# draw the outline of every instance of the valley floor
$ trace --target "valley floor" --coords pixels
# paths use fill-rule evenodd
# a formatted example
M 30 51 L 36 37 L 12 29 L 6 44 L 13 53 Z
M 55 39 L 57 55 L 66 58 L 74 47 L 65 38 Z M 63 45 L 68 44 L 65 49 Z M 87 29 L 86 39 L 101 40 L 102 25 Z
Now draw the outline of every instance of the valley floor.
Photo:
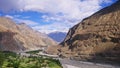
M 109 65 L 107 64 L 102 64 L 89 62 L 78 61 L 65 59 L 60 59 L 60 61 L 62 64 L 63 68 L 120 68 L 120 66 Z
M 28 65 L 28 66 L 25 67 L 25 68 L 32 68 L 33 66 L 36 66 L 36 64 L 35 64 L 36 62 L 38 62 L 39 59 L 40 61 L 43 60 L 43 62 L 41 62 L 43 64 L 44 63 L 44 60 L 46 61 L 50 61 L 47 64 L 49 63 L 49 65 L 48 66 L 51 66 L 49 68 L 52 68 L 55 67 L 55 68 L 62 68 L 63 67 L 63 68 L 120 68 L 120 66 L 115 66 L 115 65 L 113 65 L 112 64 L 110 65 L 110 64 L 100 64 L 100 63 L 95 63 L 95 62 L 75 61 L 76 60 L 62 59 L 56 56 L 56 55 L 49 55 L 49 54 L 39 53 L 39 55 L 35 55 L 35 54 L 29 54 L 29 53 L 35 53 L 35 51 L 32 51 L 32 52 L 26 53 L 24 52 L 24 53 L 20 53 L 21 56 L 26 56 L 27 57 L 33 56 L 33 58 L 20 58 L 20 59 L 14 59 L 15 57 L 14 56 L 16 56 L 14 53 L 8 53 L 6 54 L 8 56 L 8 58 L 5 63 L 2 65 L 5 66 L 3 68 L 7 68 L 5 67 L 6 65 L 8 65 L 8 64 L 12 66 L 13 65 L 8 63 L 7 61 L 9 61 L 9 60 L 16 60 L 16 61 L 19 61 L 20 59 L 24 59 L 24 61 L 20 61 L 20 62 L 24 62 L 24 65 L 23 65 L 23 63 L 20 63 L 21 66 Z M 35 65 L 32 66 L 32 67 L 28 67 L 28 66 L 31 66 L 31 60 L 33 61 L 34 59 L 35 63 L 34 63 Z M 44 59 L 45 56 L 47 56 L 53 58 L 53 59 Z M 40 58 L 38 57 L 39 55 L 43 55 L 43 58 Z M 2 58 L 2 53 L 1 53 L 1 58 Z M 14 57 L 9 57 L 10 55 Z M 62 67 L 61 67 L 61 64 L 62 64 Z M 36 59 L 35 57 L 37 57 Z M 56 61 L 57 59 L 58 61 Z M 15 66 L 17 65 L 15 64 Z M 59 63 L 59 62 L 61 62 Z M 51 63 L 53 63 L 51 64 Z M 16 62 L 15 63 L 16 63 Z M 30 62 L 30 63 L 29 63 Z M 33 64 L 33 63 L 32 64 Z M 30 65 L 29 65 L 30 64 Z M 39 65 L 39 64 L 38 65 Z M 21 67 L 22 68 L 22 67 Z
M 59 59 L 60 63 L 62 64 L 63 68 L 120 68 L 120 66 L 111 65 L 107 64 L 103 64 L 91 62 L 78 61 L 66 59 L 62 59 L 55 55 L 51 55 L 47 54 L 41 52 L 41 53 L 38 54 L 41 55 L 45 56 L 43 55 L 51 57 L 55 59 Z M 25 55 L 27 55 L 26 52 Z M 58 58 L 55 58 L 56 57 Z

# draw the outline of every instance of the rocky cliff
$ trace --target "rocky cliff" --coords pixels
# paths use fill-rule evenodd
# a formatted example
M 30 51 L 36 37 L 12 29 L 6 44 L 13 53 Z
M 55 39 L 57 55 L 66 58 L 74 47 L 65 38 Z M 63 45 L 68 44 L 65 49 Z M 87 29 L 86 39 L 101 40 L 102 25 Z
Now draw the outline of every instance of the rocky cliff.
M 48 36 L 34 30 L 25 24 L 23 23 L 19 24 L 13 23 L 15 22 L 11 20 L 11 19 L 3 17 L 0 17 L 0 50 L 11 51 L 18 51 L 29 50 L 33 50 L 41 48 L 43 46 L 56 45 L 56 42 L 49 38 Z
M 120 61 L 120 1 L 118 1 L 112 5 L 105 8 L 97 12 L 91 16 L 87 18 L 86 18 L 78 24 L 71 28 L 68 33 L 65 39 L 61 44 L 61 48 L 58 48 L 58 51 L 61 56 L 66 57 L 73 58 L 78 60 L 82 60 L 97 59 L 106 59 Z

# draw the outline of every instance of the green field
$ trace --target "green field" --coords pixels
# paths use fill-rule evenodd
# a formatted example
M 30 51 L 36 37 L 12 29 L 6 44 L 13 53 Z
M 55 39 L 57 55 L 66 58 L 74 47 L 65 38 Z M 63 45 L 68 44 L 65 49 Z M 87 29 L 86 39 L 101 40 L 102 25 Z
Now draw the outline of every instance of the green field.
M 44 68 L 42 67 L 46 68 L 44 67 L 51 68 L 62 68 L 61 64 L 60 64 L 59 60 L 57 60 L 50 58 L 44 58 L 43 56 L 33 57 L 35 56 L 25 57 L 20 56 L 15 53 L 11 52 L 0 52 L 0 68 Z

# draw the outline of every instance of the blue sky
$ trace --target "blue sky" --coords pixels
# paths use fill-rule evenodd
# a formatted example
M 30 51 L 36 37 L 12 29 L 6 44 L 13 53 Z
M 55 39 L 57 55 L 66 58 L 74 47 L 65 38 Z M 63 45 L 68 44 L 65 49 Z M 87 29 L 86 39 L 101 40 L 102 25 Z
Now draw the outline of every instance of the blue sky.
M 112 4 L 113 3 L 117 1 L 115 0 L 0 0 L 0 16 L 3 16 L 8 17 L 12 19 L 18 23 L 25 23 L 34 29 L 39 31 L 43 33 L 48 33 L 56 31 L 65 32 L 67 32 L 69 29 L 70 28 L 81 21 L 83 19 L 91 15 L 101 9 Z

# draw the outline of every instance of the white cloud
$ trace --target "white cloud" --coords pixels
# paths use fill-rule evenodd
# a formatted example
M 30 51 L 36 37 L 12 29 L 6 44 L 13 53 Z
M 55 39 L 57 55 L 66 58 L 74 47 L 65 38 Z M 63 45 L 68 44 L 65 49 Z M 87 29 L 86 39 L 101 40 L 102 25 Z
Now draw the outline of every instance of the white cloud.
M 40 23 L 29 20 L 17 19 L 13 19 L 16 21 L 18 22 L 16 23 L 24 23 L 30 26 L 35 30 L 39 30 L 37 31 L 48 34 L 49 33 L 57 31 L 60 32 L 58 31 L 63 32 L 67 32 L 71 26 L 73 26 L 74 23 L 71 22 L 71 23 L 68 21 L 63 21 L 65 23 L 61 23 L 62 21 L 61 22 L 57 21 L 59 22 L 50 23 L 52 24 L 41 25 Z
M 0 0 L 0 11 L 8 12 L 11 11 L 15 10 L 19 10 L 18 5 L 18 1 L 16 0 Z
M 5 17 L 12 19 L 15 17 L 9 15 L 5 15 Z
M 14 15 L 15 18 L 22 16 L 20 15 Z
M 97 10 L 101 8 L 100 4 L 103 2 L 110 3 L 111 3 L 111 0 L 16 0 L 18 1 L 14 0 L 8 0 L 10 1 L 0 0 L 1 3 L 0 4 L 1 4 L 0 7 L 1 5 L 0 9 L 9 10 L 16 9 L 18 12 L 18 10 L 21 11 L 35 11 L 44 13 L 48 13 L 54 15 L 56 15 L 60 13 L 64 14 L 62 15 L 64 16 L 60 16 L 66 19 L 78 19 L 76 20 L 84 18 L 92 14 L 97 11 Z M 3 1 L 3 5 L 2 3 Z M 5 3 L 7 4 L 4 4 Z
M 48 13 L 46 14 L 41 17 L 46 22 L 50 22 L 50 21 L 54 22 L 48 25 L 38 25 L 38 23 L 28 20 L 23 20 L 17 19 L 17 21 L 26 23 L 27 24 L 31 26 L 33 25 L 34 26 L 33 28 L 40 31 L 40 32 L 44 32 L 48 33 L 54 31 L 64 31 L 62 32 L 66 31 L 72 26 L 79 22 L 84 18 L 89 16 L 97 11 L 101 8 L 103 8 L 99 5 L 104 2 L 105 3 L 112 3 L 112 1 L 110 0 L 0 0 L 0 9 L 3 11 L 9 11 L 13 10 L 20 11 L 35 11 L 41 13 Z
M 51 24 L 43 25 L 40 24 L 40 23 L 29 20 L 25 19 L 20 19 L 16 18 L 16 14 L 15 16 L 6 15 L 4 16 L 15 20 L 17 24 L 18 23 L 25 23 L 25 24 L 30 26 L 35 30 L 37 30 L 43 33 L 47 33 L 46 34 L 57 31 L 60 32 L 58 31 L 62 32 L 66 32 L 70 29 L 69 28 L 74 24 L 69 22 L 70 21 L 63 21 L 64 23 L 61 23 L 62 21 L 60 22 L 55 22 Z M 48 20 L 57 20 L 55 18 L 51 17 L 52 18 Z M 42 16 L 46 18 L 48 17 L 44 16 Z M 17 16 L 19 16 L 18 14 Z M 68 25 L 68 23 L 69 23 L 69 24 Z M 67 24 L 67 25 L 66 26 L 66 24 Z
M 62 17 L 61 19 L 58 15 L 57 17 L 55 16 L 51 16 L 43 15 L 42 18 L 44 21 L 48 22 L 52 20 L 53 21 L 62 21 Z
M 58 31 L 63 32 L 67 32 L 68 31 L 68 27 L 66 27 L 66 24 L 62 23 L 53 23 L 49 25 L 43 25 L 45 26 L 41 25 L 40 25 L 32 27 L 32 28 L 41 32 L 44 33 L 49 34 L 47 33 Z
M 13 19 L 16 21 L 18 22 L 16 23 L 24 23 L 30 26 L 34 26 L 38 25 L 38 23 L 33 21 L 29 20 L 17 19 Z
M 78 0 L 19 0 L 20 5 L 22 2 L 22 4 L 19 8 L 23 10 L 24 11 L 35 11 L 39 12 L 48 13 L 55 16 L 60 13 L 64 14 L 62 15 L 64 16 L 59 16 L 66 19 L 77 19 L 77 20 L 82 18 L 85 17 L 89 16 L 90 15 L 94 13 L 92 12 L 96 12 L 99 8 L 100 10 L 101 6 L 99 6 L 99 1 L 101 0 L 86 0 L 82 1 Z
M 3 17 L 11 18 L 9 19 L 13 19 L 17 22 L 15 23 L 25 23 L 27 25 L 31 26 L 35 26 L 39 24 L 39 23 L 29 20 L 25 19 L 19 19 L 15 17 L 20 15 L 10 16 L 12 15 L 6 15 Z M 27 16 L 27 18 L 28 18 L 28 17 Z

